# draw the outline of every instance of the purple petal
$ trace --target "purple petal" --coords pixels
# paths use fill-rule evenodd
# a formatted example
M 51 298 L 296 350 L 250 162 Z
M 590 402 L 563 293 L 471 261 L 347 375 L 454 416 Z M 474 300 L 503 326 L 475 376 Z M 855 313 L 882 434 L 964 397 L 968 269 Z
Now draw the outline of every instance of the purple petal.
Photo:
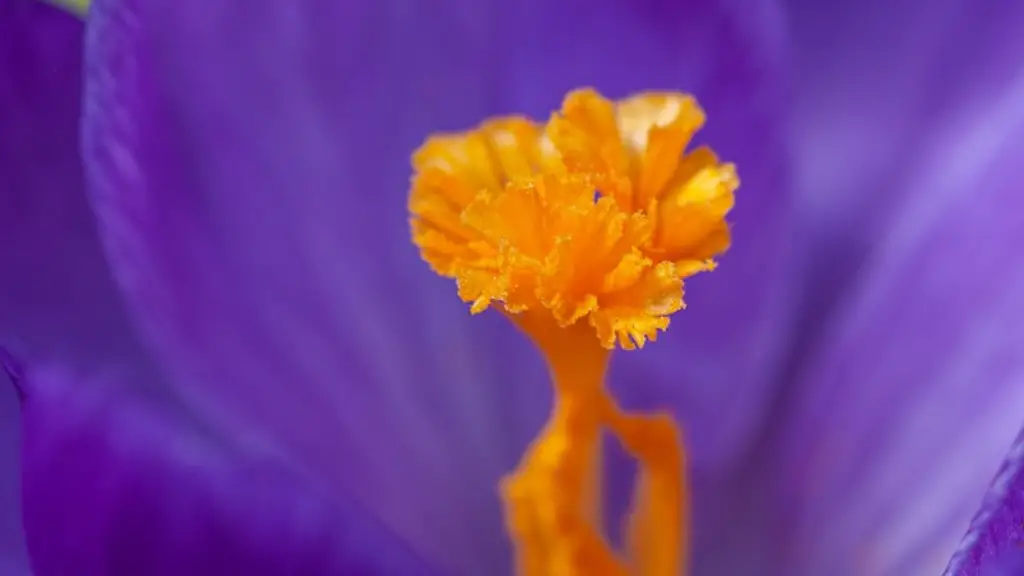
M 87 207 L 77 146 L 81 90 L 82 21 L 45 3 L 29 0 L 7 0 L 0 7 L 0 139 L 0 340 L 33 358 L 58 358 L 87 368 L 106 355 L 122 355 L 126 362 L 133 360 L 134 344 L 97 238 L 91 212 Z M 17 448 L 19 419 L 14 389 L 5 385 L 0 392 L 0 468 L 0 573 L 14 575 L 28 571 L 21 526 Z
M 992 484 L 959 549 L 950 562 L 945 574 L 949 576 L 1012 576 L 1024 573 L 1024 435 L 1020 435 Z
M 1024 323 L 1024 273 L 1024 212 L 1019 189 L 1024 176 L 1019 160 L 1024 150 L 1024 70 L 1018 70 L 1009 88 L 988 94 L 988 101 L 964 101 L 957 117 L 944 125 L 918 154 L 913 176 L 906 179 L 905 199 L 861 273 L 856 292 L 842 307 L 822 344 L 822 353 L 808 367 L 794 393 L 798 401 L 785 414 L 784 450 L 772 464 L 784 469 L 782 503 L 792 524 L 791 574 L 939 574 L 958 541 L 1024 416 Z
M 352 490 L 425 554 L 462 573 L 484 574 L 509 564 L 494 487 L 546 416 L 547 384 L 539 359 L 499 317 L 470 320 L 451 283 L 432 276 L 409 243 L 405 204 L 409 153 L 431 130 L 465 128 L 491 113 L 516 110 L 544 115 L 573 84 L 594 84 L 614 96 L 653 87 L 706 89 L 715 127 L 708 134 L 730 158 L 749 161 L 750 200 L 740 229 L 775 248 L 779 230 L 750 220 L 784 210 L 777 188 L 779 142 L 769 119 L 779 101 L 770 80 L 777 66 L 776 38 L 755 28 L 748 3 L 721 6 L 698 3 L 663 13 L 629 2 L 567 2 L 556 11 L 547 3 L 414 3 L 251 0 L 216 4 L 191 0 L 164 7 L 148 2 L 107 0 L 95 3 L 90 22 L 86 147 L 97 211 L 117 274 L 167 366 L 173 367 L 187 397 L 208 416 L 239 431 L 248 440 L 287 458 L 326 491 Z M 716 316 L 712 325 L 694 315 L 692 360 L 671 367 L 693 369 L 702 353 L 724 368 L 702 367 L 692 386 L 725 380 L 739 338 L 747 360 L 768 367 L 759 345 L 766 332 L 757 322 L 772 315 L 783 268 L 745 242 L 724 276 L 695 284 L 691 301 Z M 742 397 L 714 391 L 707 411 Z M 724 291 L 710 285 L 744 288 L 755 275 L 759 292 Z M 753 132 L 769 140 L 741 147 Z
M 0 134 L 0 264 L 3 268 L 0 290 L 0 343 L 16 347 L 19 354 L 36 360 L 51 359 L 87 369 L 114 361 L 150 370 L 127 317 L 97 235 L 95 219 L 87 202 L 78 147 L 81 104 L 81 72 L 83 23 L 73 15 L 45 3 L 32 0 L 13 0 L 0 7 L 0 110 L 5 122 Z
M 987 561 L 983 564 L 978 574 L 981 576 L 1018 576 L 1024 573 L 1024 550 L 1018 548 L 1004 552 L 998 556 Z
M 25 530 L 36 576 L 146 574 L 157 576 L 245 574 L 259 575 L 328 574 L 429 574 L 434 573 L 363 509 L 334 499 L 327 500 L 265 458 L 241 454 L 237 449 L 223 445 L 166 398 L 143 392 L 144 387 L 112 378 L 76 378 L 65 370 L 37 369 L 25 375 L 26 399 L 23 405 L 24 448 L 23 454 Z
M 19 433 L 18 398 L 14 387 L 5 385 L 5 376 L 0 371 L 0 432 L 0 574 L 19 576 L 28 574 L 28 563 L 21 523 L 20 481 L 18 454 Z
M 856 279 L 856 274 L 909 190 L 935 139 L 944 138 L 949 125 L 960 122 L 965 111 L 986 106 L 991 94 L 1006 90 L 1017 80 L 1024 44 L 1018 31 L 1024 24 L 1022 5 L 1014 0 L 997 0 L 980 3 L 958 0 L 919 0 L 820 2 L 813 0 L 785 0 L 790 12 L 795 61 L 793 152 L 796 160 L 795 185 L 800 225 L 809 228 L 814 241 L 806 247 L 811 259 L 811 274 L 819 287 L 806 297 L 806 308 L 826 318 L 826 310 Z

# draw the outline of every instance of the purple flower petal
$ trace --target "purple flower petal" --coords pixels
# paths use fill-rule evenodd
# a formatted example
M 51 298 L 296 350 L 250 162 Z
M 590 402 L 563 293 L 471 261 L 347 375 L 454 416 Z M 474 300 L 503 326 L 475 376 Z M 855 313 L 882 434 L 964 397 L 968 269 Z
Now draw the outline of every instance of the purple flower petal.
M 5 386 L 5 377 L 0 371 L 0 574 L 19 576 L 28 574 L 28 562 L 21 525 L 20 476 L 18 452 L 20 437 L 18 429 L 19 424 L 18 401 L 17 395 L 13 386 Z
M 87 206 L 78 151 L 78 127 L 81 93 L 82 21 L 50 5 L 33 0 L 7 0 L 0 7 L 0 231 L 0 343 L 12 345 L 28 357 L 59 359 L 85 368 L 116 354 L 124 363 L 135 361 L 137 350 L 99 244 L 91 211 Z M 19 420 L 14 389 L 5 385 L 0 392 L 0 467 L 0 559 L 0 573 L 14 575 L 28 571 L 21 528 L 17 448 Z
M 265 458 L 241 454 L 236 448 L 225 446 L 167 398 L 144 392 L 145 387 L 113 378 L 77 378 L 66 371 L 51 368 L 34 370 L 25 375 L 23 473 L 25 530 L 36 576 L 146 574 L 155 576 L 247 574 L 257 575 L 428 574 L 434 573 L 361 507 L 322 497 Z
M 1024 47 L 1019 31 L 1024 24 L 1024 6 L 1014 0 L 994 0 L 981 4 L 959 0 L 916 0 L 824 2 L 813 0 L 786 0 L 795 55 L 793 151 L 796 160 L 795 185 L 800 225 L 808 228 L 814 241 L 804 248 L 810 255 L 810 272 L 818 287 L 806 297 L 805 307 L 821 318 L 840 295 L 857 281 L 856 274 L 904 199 L 923 163 L 927 163 L 931 144 L 968 110 L 986 106 L 990 95 L 1009 88 L 1016 80 Z
M 1018 576 L 1024 573 L 1024 550 L 1018 548 L 1016 549 L 1007 551 L 988 561 L 983 564 L 979 573 L 980 576 Z
M 784 423 L 783 452 L 772 465 L 784 468 L 782 501 L 793 532 L 790 574 L 939 574 L 955 547 L 1024 416 L 1024 326 L 1018 319 L 1024 316 L 1024 209 L 1019 189 L 1024 176 L 1019 160 L 1024 152 L 1024 69 L 1018 69 L 1010 87 L 988 94 L 988 101 L 967 101 L 918 153 L 913 176 L 905 181 L 904 200 L 862 271 L 856 293 L 843 305 L 822 344 L 822 353 L 807 369 L 793 394 L 798 400 L 779 420 Z
M 74 16 L 48 4 L 32 0 L 13 0 L 0 7 L 0 113 L 4 118 L 0 139 L 0 261 L 4 270 L 0 286 L 0 342 L 16 343 L 20 352 L 37 358 L 44 355 L 89 366 L 92 361 L 113 356 L 127 357 L 137 348 L 97 237 L 94 219 L 86 201 L 80 157 L 78 153 L 83 23 Z
M 400 573 L 429 573 L 376 527 L 357 507 L 339 509 L 337 499 L 326 503 L 266 463 L 238 458 L 168 418 L 155 400 L 135 396 L 159 389 L 150 382 L 137 382 L 131 392 L 101 387 L 102 382 L 67 382 L 48 378 L 26 404 L 25 507 L 27 528 L 37 576 L 73 574 L 193 574 Z M 17 0 L 0 5 L 0 100 L 5 129 L 0 132 L 0 257 L 5 271 L 0 289 L 0 337 L 33 358 L 55 358 L 86 370 L 112 360 L 150 374 L 128 326 L 96 236 L 93 217 L 86 202 L 77 148 L 83 25 L 77 19 L 41 2 Z M 4 468 L 0 488 L 0 573 L 12 576 L 29 573 L 22 535 L 17 394 L 0 374 L 0 463 Z
M 980 510 L 974 519 L 958 550 L 944 573 L 948 576 L 1013 576 L 1024 573 L 1024 435 L 1020 435 L 1007 456 L 1002 468 L 991 485 Z
M 185 396 L 209 417 L 289 461 L 326 491 L 352 490 L 424 553 L 461 573 L 484 574 L 510 565 L 494 487 L 546 416 L 547 380 L 538 358 L 501 318 L 470 319 L 450 283 L 432 276 L 409 243 L 405 204 L 409 153 L 429 131 L 466 127 L 495 112 L 522 111 L 542 115 L 574 84 L 593 84 L 614 96 L 652 87 L 705 90 L 713 120 L 707 135 L 729 157 L 745 163 L 750 200 L 739 216 L 737 235 L 758 236 L 730 257 L 730 272 L 693 283 L 692 302 L 704 311 L 680 320 L 691 361 L 671 363 L 669 375 L 700 369 L 684 383 L 653 370 L 627 383 L 667 394 L 684 385 L 711 391 L 702 409 L 729 414 L 724 426 L 736 425 L 740 394 L 726 395 L 713 387 L 721 381 L 771 373 L 762 322 L 781 312 L 776 304 L 783 270 L 774 259 L 782 222 L 766 223 L 785 208 L 777 190 L 780 146 L 770 117 L 777 112 L 778 38 L 756 27 L 749 3 L 710 5 L 696 2 L 668 11 L 624 1 L 545 3 L 452 2 L 447 4 L 261 0 L 215 4 L 190 0 L 166 6 L 134 0 L 101 0 L 91 13 L 85 143 L 95 203 L 115 270 L 166 365 L 174 369 Z M 701 354 L 721 367 L 697 364 Z M 693 433 L 711 443 L 714 432 Z M 741 362 L 731 353 L 744 346 Z

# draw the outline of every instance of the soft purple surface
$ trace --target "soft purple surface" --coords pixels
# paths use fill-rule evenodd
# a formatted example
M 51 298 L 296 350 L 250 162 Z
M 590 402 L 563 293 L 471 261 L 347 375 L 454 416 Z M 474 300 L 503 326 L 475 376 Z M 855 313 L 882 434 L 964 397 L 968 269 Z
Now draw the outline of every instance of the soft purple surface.
M 781 281 L 790 276 L 779 254 L 787 207 L 781 185 L 781 52 L 769 5 L 693 3 L 674 11 L 638 10 L 625 1 L 506 4 L 461 2 L 438 11 L 424 4 L 251 1 L 214 5 L 196 0 L 165 7 L 134 1 L 96 2 L 88 46 L 86 155 L 97 211 L 114 267 L 157 351 L 190 401 L 240 437 L 286 458 L 326 492 L 354 492 L 424 553 L 463 573 L 487 573 L 510 564 L 494 486 L 538 428 L 546 412 L 546 381 L 537 357 L 499 317 L 470 318 L 450 282 L 433 277 L 409 243 L 405 206 L 409 153 L 431 130 L 463 128 L 496 111 L 522 111 L 542 115 L 573 85 L 594 84 L 614 97 L 652 86 L 707 91 L 711 121 L 707 136 L 724 155 L 744 165 L 744 200 L 736 215 L 737 246 L 720 272 L 692 282 L 692 311 L 680 317 L 675 335 L 649 353 L 649 369 L 617 372 L 638 403 L 678 403 L 688 419 L 695 463 L 712 467 L 737 450 L 757 419 L 774 366 L 773 347 L 764 346 L 783 315 Z
M 1017 548 L 1003 553 L 999 556 L 984 562 L 981 566 L 979 576 L 1019 576 L 1024 573 L 1024 550 Z
M 241 455 L 237 447 L 228 448 L 167 398 L 144 394 L 134 380 L 122 382 L 118 376 L 83 378 L 61 370 L 39 369 L 22 374 L 24 443 L 23 456 L 25 527 L 36 576 L 150 574 L 156 576 L 246 574 L 259 575 L 388 574 L 434 574 L 364 509 L 320 497 L 269 460 Z
M 96 234 L 96 223 L 85 197 L 81 160 L 78 152 L 83 24 L 74 17 L 47 4 L 31 0 L 7 0 L 0 8 L 0 109 L 3 119 L 0 141 L 0 251 L 4 280 L 0 287 L 0 342 L 16 338 L 20 353 L 41 361 L 43 355 L 81 364 L 81 368 L 94 368 L 114 358 L 126 363 L 139 353 Z
M 968 532 L 946 570 L 946 576 L 1011 576 L 1024 573 L 1024 434 L 1017 439 L 1004 464 L 985 497 L 981 509 L 974 518 Z
M 0 101 L 5 128 L 0 131 L 0 257 L 4 273 L 0 289 L 0 344 L 15 344 L 18 355 L 33 365 L 60 365 L 61 371 L 47 370 L 23 383 L 30 391 L 19 419 L 16 389 L 0 371 L 0 548 L 0 575 L 28 574 L 20 517 L 22 508 L 35 576 L 134 574 L 365 574 L 430 574 L 364 510 L 341 500 L 320 497 L 268 458 L 253 456 L 205 431 L 160 387 L 159 374 L 141 351 L 126 320 L 95 232 L 95 221 L 87 204 L 77 149 L 83 23 L 44 3 L 18 1 L 0 6 Z M 24 465 L 19 482 L 19 440 Z
M 0 343 L 17 339 L 20 351 L 37 359 L 45 355 L 72 363 L 94 365 L 113 350 L 123 350 L 124 315 L 120 313 L 90 212 L 86 208 L 77 144 L 82 23 L 45 4 L 24 0 L 10 0 L 0 3 L 0 217 Z M 15 392 L 0 375 L 0 573 L 15 575 L 28 571 L 20 522 L 18 458 L 19 422 Z
M 14 389 L 0 375 L 0 574 L 8 574 L 18 576 L 28 573 L 28 564 L 20 520 L 21 509 L 20 500 L 20 480 L 18 462 L 18 454 L 20 437 L 18 404 Z
M 926 165 L 934 143 L 968 110 L 986 106 L 989 98 L 1017 82 L 1024 45 L 1018 32 L 1024 24 L 1024 5 L 1014 0 L 992 0 L 980 3 L 969 0 L 868 0 L 856 2 L 821 2 L 817 0 L 786 0 L 789 33 L 794 54 L 794 97 L 791 151 L 795 158 L 793 174 L 800 226 L 807 227 L 816 241 L 809 247 L 815 289 L 806 296 L 807 309 L 825 318 L 828 306 L 857 283 L 863 261 L 880 244 L 878 239 L 922 169 L 936 169 Z
M 957 10 L 943 2 L 919 25 L 937 35 L 906 39 L 907 28 L 866 12 L 844 21 L 844 26 L 862 28 L 856 37 L 875 39 L 878 51 L 847 49 L 846 70 L 860 73 L 860 92 L 843 97 L 855 80 L 837 86 L 833 99 L 822 86 L 818 93 L 832 117 L 871 112 L 877 120 L 860 119 L 863 129 L 882 132 L 918 112 L 917 107 L 936 105 L 908 151 L 898 149 L 876 168 L 858 176 L 857 167 L 866 168 L 874 141 L 835 152 L 832 179 L 840 189 L 799 190 L 802 195 L 820 195 L 819 202 L 858 202 L 842 186 L 847 176 L 862 183 L 876 211 L 885 208 L 888 214 L 862 214 L 861 224 L 877 216 L 868 250 L 848 279 L 846 295 L 813 338 L 803 341 L 807 358 L 777 422 L 783 433 L 767 450 L 778 450 L 773 465 L 782 472 L 778 505 L 786 509 L 793 538 L 786 552 L 792 574 L 940 574 L 1024 419 L 1024 326 L 1019 321 L 1024 315 L 1024 203 L 1020 192 L 1024 176 L 1024 43 L 1018 33 L 1024 23 L 1024 5 L 1001 3 L 1001 11 L 964 2 Z M 873 87 L 900 81 L 889 76 L 894 62 L 931 79 L 936 93 L 899 104 L 874 98 Z M 812 145 L 795 147 L 806 166 Z M 946 49 L 950 29 L 958 32 L 956 44 Z M 850 131 L 836 128 L 835 145 Z M 871 62 L 880 65 L 880 77 L 871 72 Z M 877 191 L 867 183 L 889 182 Z M 845 159 L 851 172 L 838 171 Z M 850 33 L 840 26 L 834 36 Z

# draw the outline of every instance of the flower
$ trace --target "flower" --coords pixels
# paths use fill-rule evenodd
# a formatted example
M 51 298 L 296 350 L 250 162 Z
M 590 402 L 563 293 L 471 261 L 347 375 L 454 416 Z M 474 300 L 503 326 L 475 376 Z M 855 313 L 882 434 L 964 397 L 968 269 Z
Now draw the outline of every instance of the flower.
M 685 426 L 693 500 L 692 573 L 912 573 L 945 564 L 1019 423 L 1021 400 L 1011 385 L 1018 341 L 1003 319 L 1015 315 L 1014 280 L 957 284 L 938 276 L 954 261 L 976 279 L 1014 270 L 1015 212 L 1001 209 L 1012 192 L 1012 147 L 977 148 L 974 142 L 1017 143 L 1011 81 L 997 80 L 973 93 L 979 79 L 1016 78 L 1008 61 L 982 56 L 1013 34 L 1016 11 L 999 20 L 1009 31 L 966 27 L 960 49 L 969 68 L 944 58 L 961 83 L 921 111 L 936 130 L 908 129 L 904 150 L 867 163 L 855 141 L 841 154 L 864 172 L 834 169 L 831 182 L 807 168 L 851 129 L 822 140 L 814 129 L 850 110 L 837 96 L 857 91 L 824 92 L 834 114 L 804 117 L 813 106 L 797 106 L 793 141 L 787 141 L 781 21 L 771 2 L 688 6 L 603 2 L 548 8 L 480 4 L 402 12 L 384 3 L 247 3 L 232 10 L 189 1 L 169 6 L 98 2 L 89 17 L 80 157 L 74 147 L 78 100 L 68 85 L 27 84 L 23 92 L 55 99 L 5 138 L 67 146 L 17 149 L 65 170 L 0 171 L 18 178 L 2 212 L 40 225 L 4 228 L 0 338 L 24 358 L 23 457 L 25 531 L 35 573 L 199 572 L 330 573 L 350 561 L 407 563 L 372 567 L 387 574 L 427 571 L 423 561 L 451 573 L 489 573 L 512 565 L 494 485 L 514 464 L 545 416 L 544 373 L 537 356 L 496 313 L 470 319 L 445 282 L 433 279 L 409 246 L 404 221 L 405 157 L 425 134 L 513 111 L 539 116 L 572 86 L 593 84 L 615 99 L 649 87 L 692 91 L 707 109 L 705 140 L 743 176 L 743 195 L 732 214 L 734 243 L 720 270 L 687 286 L 690 306 L 655 345 L 617 357 L 609 377 L 613 393 L 628 409 L 668 408 Z M 814 258 L 861 242 L 866 231 L 885 238 L 860 259 L 803 278 L 787 257 L 787 234 L 813 229 Z M 862 39 L 865 32 L 820 24 L 810 8 L 794 7 L 798 54 L 812 54 L 815 29 Z M 608 461 L 608 517 L 621 516 L 627 472 L 613 452 Z M 856 112 L 909 122 L 898 99 L 880 96 Z M 899 49 L 864 55 L 867 70 L 914 60 Z M 794 158 L 799 228 L 792 226 L 784 170 Z M 830 85 L 806 72 L 842 66 L 809 66 L 796 76 L 798 96 Z M 859 205 L 822 182 L 882 191 Z M 861 270 L 844 293 L 826 289 L 844 270 Z M 842 64 L 844 42 L 814 52 Z M 80 195 L 79 156 L 87 173 L 89 204 Z M 843 27 L 892 20 L 845 17 Z M 869 85 L 888 97 L 884 74 Z

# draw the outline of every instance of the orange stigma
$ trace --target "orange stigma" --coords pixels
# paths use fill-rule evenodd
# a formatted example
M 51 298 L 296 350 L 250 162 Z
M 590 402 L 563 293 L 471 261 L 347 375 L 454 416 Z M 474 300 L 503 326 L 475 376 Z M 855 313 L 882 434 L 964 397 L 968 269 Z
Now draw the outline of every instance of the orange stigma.
M 668 414 L 635 414 L 622 411 L 603 385 L 611 350 L 641 348 L 669 326 L 669 316 L 683 308 L 683 279 L 715 267 L 712 258 L 727 249 L 730 237 L 725 215 L 731 210 L 738 182 L 733 165 L 721 163 L 707 147 L 684 151 L 705 118 L 693 97 L 671 93 L 643 93 L 615 103 L 586 88 L 571 93 L 545 126 L 519 116 L 493 120 L 465 133 L 433 136 L 416 152 L 409 204 L 413 240 L 436 273 L 456 280 L 459 295 L 475 314 L 493 307 L 508 316 L 533 341 L 548 363 L 556 397 L 549 421 L 501 486 L 508 530 L 516 548 L 516 574 L 523 576 L 674 576 L 686 572 L 689 504 L 683 447 L 678 426 Z M 608 545 L 601 522 L 600 449 L 603 432 L 615 436 L 641 466 L 623 551 Z

